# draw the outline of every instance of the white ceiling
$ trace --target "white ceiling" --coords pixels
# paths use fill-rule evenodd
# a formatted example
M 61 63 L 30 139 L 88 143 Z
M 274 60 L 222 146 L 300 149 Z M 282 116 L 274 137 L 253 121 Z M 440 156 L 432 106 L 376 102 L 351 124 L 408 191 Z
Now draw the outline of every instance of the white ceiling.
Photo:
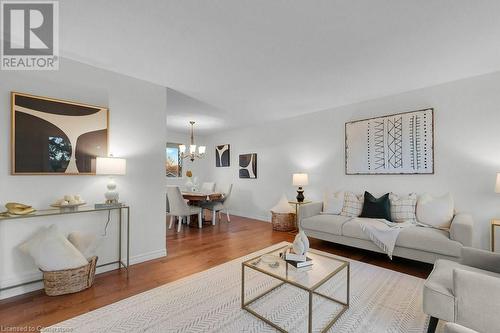
M 205 120 L 214 124 L 213 131 L 220 126 L 230 127 L 283 118 L 388 95 L 476 75 L 500 70 L 500 0 L 488 0 L 313 0 L 178 0 L 174 1 L 156 0 L 143 1 L 135 0 L 66 0 L 60 2 L 61 46 L 63 56 L 166 86 L 204 102 L 204 108 L 191 108 L 182 104 L 183 96 L 170 104 L 168 125 L 177 128 L 188 117 L 198 117 L 200 127 Z

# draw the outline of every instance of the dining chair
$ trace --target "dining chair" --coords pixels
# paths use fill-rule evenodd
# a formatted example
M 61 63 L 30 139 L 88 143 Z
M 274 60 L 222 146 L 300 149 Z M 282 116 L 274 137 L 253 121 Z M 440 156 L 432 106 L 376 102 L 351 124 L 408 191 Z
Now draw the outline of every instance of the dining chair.
M 169 229 L 171 229 L 174 222 L 175 217 L 178 217 L 179 221 L 177 229 L 177 232 L 180 232 L 182 224 L 183 217 L 186 217 L 187 221 L 187 224 L 189 224 L 191 215 L 198 215 L 198 224 L 199 228 L 202 228 L 202 208 L 197 206 L 192 206 L 187 204 L 182 195 L 180 188 L 177 186 L 168 186 L 167 189 L 167 193 L 170 209 L 169 216 L 170 214 L 170 220 Z
M 205 182 L 202 184 L 201 191 L 203 193 L 213 193 L 215 191 L 216 183 L 214 182 Z
M 224 196 L 222 200 L 216 201 L 211 201 L 202 203 L 201 206 L 204 210 L 205 209 L 212 211 L 212 225 L 216 225 L 216 219 L 217 213 L 220 221 L 220 214 L 221 212 L 225 212 L 227 217 L 227 222 L 230 222 L 229 209 L 229 201 L 231 194 L 233 186 L 233 184 L 231 184 L 227 192 Z

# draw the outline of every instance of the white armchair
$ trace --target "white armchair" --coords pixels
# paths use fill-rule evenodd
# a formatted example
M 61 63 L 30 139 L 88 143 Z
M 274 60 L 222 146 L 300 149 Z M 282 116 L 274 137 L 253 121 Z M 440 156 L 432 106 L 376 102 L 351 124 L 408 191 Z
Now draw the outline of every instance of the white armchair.
M 431 316 L 428 332 L 434 332 L 439 319 L 458 324 L 473 330 L 483 333 L 498 332 L 500 327 L 500 254 L 464 246 L 460 263 L 444 260 L 436 261 L 434 268 L 425 283 L 423 293 L 424 297 L 423 304 L 424 312 Z M 453 325 L 450 329 L 456 329 Z
M 444 333 L 478 333 L 478 332 L 467 328 L 457 324 L 451 323 L 447 323 L 444 327 Z

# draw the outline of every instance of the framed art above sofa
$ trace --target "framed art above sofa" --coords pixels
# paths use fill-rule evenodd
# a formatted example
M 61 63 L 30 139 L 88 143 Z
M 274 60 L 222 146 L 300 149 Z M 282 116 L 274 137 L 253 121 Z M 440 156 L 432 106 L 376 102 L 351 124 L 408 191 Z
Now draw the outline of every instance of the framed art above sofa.
M 345 171 L 347 175 L 394 174 L 434 174 L 434 112 L 433 108 L 395 114 L 379 117 L 349 122 L 345 124 Z

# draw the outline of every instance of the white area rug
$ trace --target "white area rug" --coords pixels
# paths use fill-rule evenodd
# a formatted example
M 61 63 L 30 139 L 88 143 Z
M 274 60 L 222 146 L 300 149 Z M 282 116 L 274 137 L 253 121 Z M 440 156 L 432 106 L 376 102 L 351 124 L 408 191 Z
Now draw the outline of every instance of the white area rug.
M 43 332 L 160 332 L 277 332 L 273 328 L 241 308 L 241 262 L 257 255 L 288 244 L 284 242 L 268 248 L 148 291 L 47 328 Z M 350 307 L 328 332 L 411 332 L 427 332 L 428 317 L 422 312 L 422 290 L 424 280 L 415 277 L 356 261 L 345 259 L 351 261 L 351 292 Z M 307 295 L 291 287 L 280 288 L 258 301 L 254 308 L 265 312 L 290 332 L 307 332 Z M 251 273 L 246 283 L 251 293 L 258 293 L 266 290 L 276 283 L 258 273 Z M 327 320 L 332 307 L 324 305 L 323 300 L 314 301 L 315 321 L 315 331 L 319 331 L 319 325 Z

